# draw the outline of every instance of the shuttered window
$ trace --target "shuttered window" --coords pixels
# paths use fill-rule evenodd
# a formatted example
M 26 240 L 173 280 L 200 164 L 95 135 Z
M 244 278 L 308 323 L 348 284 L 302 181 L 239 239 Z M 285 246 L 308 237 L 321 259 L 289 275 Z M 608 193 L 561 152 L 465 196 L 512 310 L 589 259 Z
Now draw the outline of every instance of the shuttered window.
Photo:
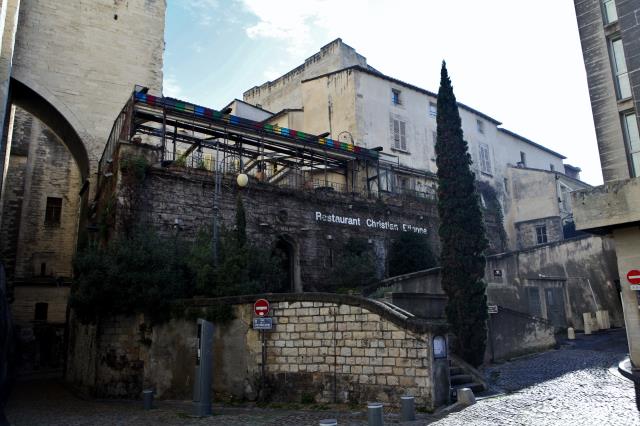
M 406 122 L 393 117 L 390 117 L 390 123 L 391 133 L 393 141 L 393 147 L 397 149 L 403 150 L 407 151 L 406 132 Z
M 491 163 L 489 145 L 480 143 L 479 147 L 480 151 L 480 167 L 481 171 L 488 174 L 492 174 Z

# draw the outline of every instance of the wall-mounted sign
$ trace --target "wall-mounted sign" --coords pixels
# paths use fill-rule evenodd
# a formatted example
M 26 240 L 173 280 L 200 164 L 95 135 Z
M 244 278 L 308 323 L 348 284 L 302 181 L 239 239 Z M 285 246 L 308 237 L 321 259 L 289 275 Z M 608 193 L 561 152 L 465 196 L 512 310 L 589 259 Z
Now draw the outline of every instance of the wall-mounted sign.
M 503 274 L 503 271 L 500 269 L 494 269 L 493 272 L 493 276 L 498 278 L 502 278 Z
M 258 299 L 254 304 L 254 313 L 258 316 L 262 317 L 267 315 L 269 312 L 269 306 L 270 308 L 269 302 L 265 299 Z
M 253 329 L 256 330 L 271 330 L 273 327 L 273 318 L 269 317 L 260 317 L 258 318 L 254 318 L 253 321 Z
M 371 218 L 363 218 L 355 216 L 342 216 L 334 214 L 325 214 L 316 210 L 315 215 L 316 222 L 321 222 L 332 223 L 351 226 L 402 232 L 412 232 L 420 234 L 428 234 L 428 229 L 425 227 L 417 226 L 412 224 L 398 223 L 388 221 L 378 220 Z
M 490 305 L 487 305 L 489 315 L 490 314 L 497 314 L 498 312 L 498 305 L 493 305 L 489 304 Z
M 640 290 L 640 270 L 633 269 L 628 272 L 626 276 L 628 281 L 630 284 L 630 289 L 633 290 Z
M 443 358 L 447 358 L 447 347 L 446 340 L 444 336 L 435 336 L 433 339 L 433 351 L 435 359 Z

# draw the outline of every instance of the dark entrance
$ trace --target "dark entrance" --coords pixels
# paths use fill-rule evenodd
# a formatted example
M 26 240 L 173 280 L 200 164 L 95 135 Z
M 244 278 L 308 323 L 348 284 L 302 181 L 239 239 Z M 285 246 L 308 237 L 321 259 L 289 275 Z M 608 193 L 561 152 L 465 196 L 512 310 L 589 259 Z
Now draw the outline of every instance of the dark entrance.
M 291 242 L 281 236 L 277 240 L 273 253 L 275 257 L 279 259 L 281 268 L 283 273 L 279 290 L 283 292 L 295 292 L 294 273 L 294 248 Z
M 566 321 L 564 301 L 563 288 L 545 288 L 545 297 L 547 308 L 547 312 L 548 320 L 552 322 L 555 327 L 566 327 Z

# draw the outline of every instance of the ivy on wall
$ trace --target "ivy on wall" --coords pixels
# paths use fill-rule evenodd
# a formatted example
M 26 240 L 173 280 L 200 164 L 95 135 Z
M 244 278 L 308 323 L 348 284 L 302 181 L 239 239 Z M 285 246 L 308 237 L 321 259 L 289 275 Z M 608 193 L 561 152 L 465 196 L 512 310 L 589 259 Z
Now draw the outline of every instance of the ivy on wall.
M 213 247 L 211 233 L 207 230 L 202 230 L 194 241 L 186 241 L 178 237 L 162 237 L 147 229 L 138 228 L 127 234 L 122 234 L 103 245 L 94 243 L 79 252 L 75 260 L 75 277 L 70 298 L 70 304 L 79 320 L 85 323 L 96 322 L 99 318 L 121 314 L 144 313 L 153 322 L 162 322 L 170 318 L 174 300 L 197 296 L 217 297 L 266 292 L 278 292 L 287 290 L 286 275 L 280 266 L 281 262 L 275 252 L 255 246 L 246 240 L 243 209 L 239 200 L 236 230 L 222 230 L 220 239 L 217 268 L 213 266 Z M 220 313 L 206 313 L 214 316 Z

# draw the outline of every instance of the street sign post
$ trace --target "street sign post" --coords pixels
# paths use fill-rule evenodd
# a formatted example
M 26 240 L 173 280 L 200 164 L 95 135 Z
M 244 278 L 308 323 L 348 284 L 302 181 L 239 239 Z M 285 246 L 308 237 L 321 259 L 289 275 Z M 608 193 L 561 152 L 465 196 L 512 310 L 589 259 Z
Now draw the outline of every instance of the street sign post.
M 270 307 L 269 302 L 265 299 L 258 299 L 254 304 L 254 311 L 257 316 L 261 317 L 265 317 L 269 313 L 269 309 Z
M 257 317 L 253 319 L 253 326 L 254 330 L 259 330 L 261 335 L 261 381 L 263 389 L 265 385 L 265 376 L 266 354 L 266 341 L 265 330 L 271 330 L 273 326 L 273 319 L 267 316 L 270 310 L 269 302 L 265 299 L 258 299 L 254 304 L 254 312 Z
M 640 289 L 640 270 L 633 269 L 633 270 L 628 271 L 627 276 L 626 274 L 627 279 L 630 284 L 630 289 L 633 290 L 639 291 Z

